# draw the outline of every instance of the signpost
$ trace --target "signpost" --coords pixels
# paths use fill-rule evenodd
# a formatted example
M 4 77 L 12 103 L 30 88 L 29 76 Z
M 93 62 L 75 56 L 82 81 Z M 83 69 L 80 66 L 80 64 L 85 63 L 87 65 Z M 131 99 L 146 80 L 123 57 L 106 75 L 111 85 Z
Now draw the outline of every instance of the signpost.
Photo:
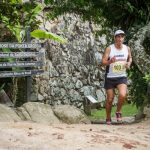
M 26 95 L 27 101 L 30 101 L 31 97 L 31 90 L 33 81 L 31 77 L 32 76 L 27 76 L 26 79 Z M 31 40 L 30 32 L 31 28 L 29 27 L 27 27 L 26 30 L 26 38 L 27 42 L 30 42 Z M 28 48 L 24 50 L 26 51 L 24 52 L 27 52 L 31 50 Z M 28 59 L 25 60 L 28 61 Z
M 18 61 L 16 62 L 0 62 L 0 68 L 5 68 L 20 67 L 39 67 L 40 65 L 40 67 L 44 65 L 45 64 L 41 61 L 37 62 L 38 61 Z
M 16 42 L 12 43 L 4 42 L 0 42 L 0 48 L 7 48 L 20 49 L 33 48 L 41 48 L 41 44 L 37 43 L 28 43 L 30 42 L 22 43 L 14 43 Z
M 10 60 L 8 59 L 12 58 L 11 61 L 5 61 L 0 62 L 0 69 L 3 68 L 13 68 L 13 67 L 17 68 L 17 71 L 8 71 L 10 72 L 4 71 L 0 71 L 0 78 L 12 77 L 25 76 L 39 75 L 39 74 L 45 72 L 43 71 L 45 70 L 41 71 L 42 66 L 44 66 L 43 58 L 45 54 L 42 52 L 0 52 L 0 59 L 5 59 Z M 22 68 L 26 68 L 26 71 L 30 71 L 30 74 L 22 73 L 21 75 Z M 39 68 L 40 66 L 40 71 L 34 71 L 34 68 Z M 21 60 L 22 59 L 24 60 Z M 27 59 L 29 60 L 26 60 Z M 28 70 L 29 69 L 31 70 Z
M 15 77 L 20 77 L 27 76 L 38 75 L 45 72 L 43 71 L 45 70 L 39 69 L 41 70 L 28 70 L 14 71 L 1 71 L 0 76 L 0 78 Z
M 14 42 L 15 43 L 4 42 L 0 42 L 0 49 L 7 48 L 12 49 L 14 49 L 14 51 L 12 52 L 3 52 L 0 50 L 0 78 L 20 77 L 26 77 L 26 90 L 25 88 L 26 93 L 26 97 L 27 101 L 30 101 L 32 84 L 32 80 L 31 76 L 35 75 L 39 75 L 45 72 L 44 71 L 42 68 L 44 65 L 45 56 L 44 52 L 40 52 L 39 49 L 41 49 L 42 47 L 43 46 L 39 43 L 31 43 L 30 33 L 30 29 L 29 26 L 26 30 L 26 36 L 27 42 L 22 43 L 18 43 Z M 38 50 L 39 51 L 35 51 L 34 49 L 38 49 Z M 19 49 L 18 52 L 16 49 Z
M 39 57 L 43 56 L 43 53 L 41 52 L 0 52 L 0 58 L 26 58 Z

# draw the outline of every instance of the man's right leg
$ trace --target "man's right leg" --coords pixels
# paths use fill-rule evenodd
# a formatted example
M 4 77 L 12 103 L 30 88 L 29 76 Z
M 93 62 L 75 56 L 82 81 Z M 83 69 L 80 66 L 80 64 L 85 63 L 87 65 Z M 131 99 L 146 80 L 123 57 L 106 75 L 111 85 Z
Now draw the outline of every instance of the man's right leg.
M 112 104 L 114 97 L 114 89 L 106 89 L 106 96 L 107 94 L 106 103 L 106 107 L 105 105 L 106 109 L 106 120 L 111 120 L 111 112 Z

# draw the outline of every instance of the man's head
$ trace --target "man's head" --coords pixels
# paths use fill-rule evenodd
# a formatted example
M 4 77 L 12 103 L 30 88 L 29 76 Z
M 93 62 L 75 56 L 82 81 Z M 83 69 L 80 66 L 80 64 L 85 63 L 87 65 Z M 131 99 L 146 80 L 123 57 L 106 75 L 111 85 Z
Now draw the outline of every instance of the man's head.
M 119 35 L 121 35 L 125 36 L 125 32 L 122 30 L 118 30 L 116 31 L 115 31 L 114 35 L 115 37 Z
M 121 30 L 117 30 L 116 32 L 115 30 L 114 37 L 115 43 L 120 45 L 121 44 L 124 42 L 125 34 L 125 32 Z

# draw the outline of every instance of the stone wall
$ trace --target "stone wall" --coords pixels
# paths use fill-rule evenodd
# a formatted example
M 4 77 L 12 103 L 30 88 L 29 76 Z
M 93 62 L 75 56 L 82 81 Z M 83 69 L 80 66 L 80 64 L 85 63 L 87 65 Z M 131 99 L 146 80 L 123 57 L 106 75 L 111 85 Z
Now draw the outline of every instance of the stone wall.
M 138 31 L 129 42 L 130 47 L 131 47 L 133 59 L 134 63 L 138 66 L 138 68 L 143 75 L 145 75 L 150 74 L 150 55 L 149 55 L 144 47 L 144 41 L 146 38 L 150 38 L 150 21 L 149 23 Z M 141 113 L 139 110 L 139 115 L 136 116 L 139 117 L 137 116 L 141 117 L 143 114 L 144 113 L 149 119 L 150 115 L 150 111 L 149 107 L 150 103 L 150 82 L 147 86 L 147 95 L 145 95 L 145 99 L 143 103 L 143 106 L 141 106 Z M 150 45 L 150 43 L 146 43 L 148 44 L 149 47 Z
M 144 74 L 149 74 L 150 72 L 150 55 L 147 54 L 144 48 L 143 43 L 146 37 L 150 37 L 150 23 L 149 23 L 138 31 L 129 42 L 130 47 L 131 47 L 133 59 L 134 63 L 138 66 L 139 70 Z M 149 44 L 150 46 L 150 43 Z
M 105 100 L 105 91 L 103 87 L 104 81 L 104 73 L 105 68 L 101 64 L 102 55 L 107 45 L 108 47 L 113 36 L 110 30 L 110 35 L 95 36 L 96 29 L 101 30 L 101 26 L 95 25 L 89 22 L 83 22 L 77 15 L 71 14 L 67 14 L 56 19 L 52 21 L 44 21 L 44 14 L 38 17 L 42 23 L 40 28 L 49 31 L 67 39 L 69 41 L 65 44 L 60 44 L 51 40 L 47 41 L 43 41 L 45 46 L 46 62 L 45 73 L 41 76 L 33 78 L 33 88 L 31 101 L 41 101 L 53 105 L 64 104 L 68 104 L 76 106 L 79 108 L 83 109 L 83 103 L 87 95 L 91 95 L 100 102 L 103 107 Z M 140 70 L 144 74 L 149 73 L 150 64 L 150 60 L 149 55 L 146 54 L 144 48 L 142 44 L 146 36 L 150 35 L 150 23 L 148 25 L 139 30 L 131 40 L 130 39 L 129 46 L 131 47 L 133 59 L 134 63 L 137 64 Z M 115 96 L 114 104 L 116 104 L 117 100 Z
M 66 104 L 74 105 L 82 109 L 84 100 L 87 95 L 91 95 L 100 102 L 103 107 L 105 99 L 105 91 L 103 87 L 104 79 L 104 73 L 105 68 L 101 64 L 102 55 L 107 45 L 108 47 L 113 36 L 110 30 L 110 35 L 95 36 L 96 29 L 101 30 L 101 26 L 95 25 L 89 22 L 83 22 L 77 15 L 71 14 L 67 14 L 56 19 L 52 21 L 44 21 L 44 14 L 39 17 L 42 23 L 40 27 L 42 29 L 49 31 L 67 39 L 69 41 L 65 44 L 61 44 L 51 40 L 47 41 L 43 41 L 45 46 L 46 60 L 45 74 L 36 78 L 33 78 L 34 86 L 33 85 L 32 98 L 30 98 L 34 101 L 43 101 L 51 105 Z M 145 37 L 150 33 L 149 29 L 150 23 L 148 25 L 138 31 L 138 33 L 130 40 L 129 44 L 131 48 L 134 63 L 136 63 L 143 74 L 149 73 L 150 64 L 150 60 L 149 55 L 146 54 L 142 45 Z M 115 98 L 114 105 L 117 101 L 115 96 Z
M 46 47 L 45 52 L 46 50 L 46 70 L 45 74 L 39 77 L 33 79 L 35 82 L 32 95 L 32 101 L 36 100 L 43 101 L 52 105 L 63 104 L 69 104 L 74 105 L 82 109 L 84 100 L 86 95 L 91 95 L 97 99 L 97 100 L 102 102 L 102 106 L 105 99 L 105 90 L 103 89 L 104 73 L 104 67 L 101 67 L 102 54 L 106 46 L 110 40 L 106 40 L 106 35 L 95 37 L 94 32 L 97 28 L 101 29 L 100 28 L 88 22 L 83 22 L 78 16 L 74 15 L 66 15 L 61 17 L 53 21 L 48 21 L 42 24 L 41 28 L 61 36 L 67 38 L 68 42 L 65 44 L 61 44 L 50 40 L 45 42 Z M 42 16 L 40 19 L 43 20 Z M 36 91 L 38 94 L 37 96 Z

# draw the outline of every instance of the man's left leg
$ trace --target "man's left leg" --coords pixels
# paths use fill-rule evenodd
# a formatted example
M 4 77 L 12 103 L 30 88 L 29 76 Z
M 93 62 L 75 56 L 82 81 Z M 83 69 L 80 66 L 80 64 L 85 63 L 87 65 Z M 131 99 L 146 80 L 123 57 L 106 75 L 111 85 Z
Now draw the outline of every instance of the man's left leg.
M 127 85 L 125 84 L 120 84 L 117 86 L 118 92 L 118 102 L 117 106 L 116 115 L 117 121 L 122 121 L 121 116 L 122 118 L 121 110 L 124 102 L 126 98 L 127 92 Z

